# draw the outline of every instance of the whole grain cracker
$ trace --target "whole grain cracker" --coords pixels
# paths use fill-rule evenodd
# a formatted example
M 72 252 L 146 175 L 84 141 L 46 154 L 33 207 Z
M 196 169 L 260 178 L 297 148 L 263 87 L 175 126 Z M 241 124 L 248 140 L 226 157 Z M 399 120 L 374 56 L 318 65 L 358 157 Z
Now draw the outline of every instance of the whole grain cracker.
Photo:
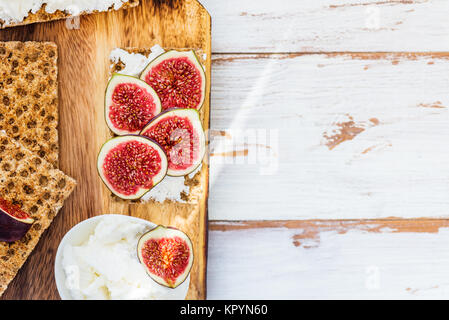
M 0 297 L 26 260 L 38 242 L 43 232 L 47 229 L 66 199 L 71 193 L 76 185 L 75 180 L 66 175 L 51 164 L 33 153 L 0 130 L 0 197 L 18 206 L 36 220 L 26 235 L 20 240 L 13 243 L 0 242 Z
M 31 24 L 36 23 L 45 22 L 63 19 L 72 17 L 74 16 L 62 10 L 57 10 L 53 13 L 49 13 L 45 11 L 46 4 L 44 3 L 42 7 L 35 13 L 29 13 L 27 17 L 26 16 L 22 22 L 14 23 L 6 23 L 2 20 L 0 20 L 0 29 L 5 28 Z M 131 8 L 139 5 L 139 0 L 129 0 L 123 4 L 119 10 Z M 99 13 L 100 11 L 96 10 L 92 12 L 81 12 L 80 15 L 87 15 L 93 13 Z M 114 8 L 110 8 L 106 11 L 114 11 Z M 14 0 L 12 1 L 18 1 Z
M 58 152 L 59 148 L 58 139 L 58 98 L 57 65 L 58 52 L 56 44 L 49 42 L 0 42 L 0 130 L 5 130 L 8 135 L 19 141 L 26 147 L 51 163 L 54 167 L 58 167 Z
M 46 4 L 44 3 L 40 9 L 35 13 L 30 12 L 21 22 L 13 23 L 7 23 L 0 19 L 0 29 L 4 29 L 4 28 L 21 26 L 34 23 L 45 22 L 64 19 L 69 18 L 74 16 L 65 11 L 57 10 L 53 13 L 49 13 L 45 10 Z M 139 0 L 122 0 L 127 2 L 122 5 L 119 10 L 131 8 L 135 7 L 139 5 Z M 98 13 L 102 11 L 96 10 L 92 12 L 81 11 L 80 16 L 87 15 L 93 13 Z M 114 8 L 110 8 L 106 11 L 114 11 Z
M 180 198 L 185 202 L 197 201 L 202 195 L 202 186 L 200 181 L 201 171 L 200 169 L 192 178 L 188 175 L 181 177 L 176 177 L 176 179 L 184 179 L 184 185 L 189 187 L 188 194 L 183 190 L 180 194 Z M 131 54 L 140 54 L 148 58 L 152 51 L 150 47 L 143 48 L 135 47 L 126 47 L 122 48 L 119 48 Z M 163 48 L 166 52 L 170 50 L 185 51 L 194 50 L 200 62 L 204 67 L 206 63 L 203 50 L 199 48 L 175 48 Z M 119 73 L 126 68 L 126 63 L 119 58 L 117 62 L 110 57 L 110 76 L 114 73 Z M 150 200 L 139 199 L 130 201 L 131 203 L 150 202 L 156 202 L 152 197 Z M 123 200 L 111 192 L 110 197 L 118 202 L 129 202 L 129 200 Z M 203 110 L 200 110 L 200 117 L 202 122 L 204 123 L 204 117 Z M 116 135 L 109 129 L 109 137 L 111 138 Z M 180 202 L 172 200 L 164 200 L 167 202 Z

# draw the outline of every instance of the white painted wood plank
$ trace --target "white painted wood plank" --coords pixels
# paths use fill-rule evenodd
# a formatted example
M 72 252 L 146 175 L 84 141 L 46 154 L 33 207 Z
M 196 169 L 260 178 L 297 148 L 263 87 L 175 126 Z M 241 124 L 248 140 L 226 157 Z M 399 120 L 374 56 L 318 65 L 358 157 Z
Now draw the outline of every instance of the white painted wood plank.
M 279 226 L 235 229 L 231 226 L 227 231 L 221 231 L 222 227 L 218 222 L 211 227 L 209 242 L 208 279 L 208 299 L 449 299 L 449 251 L 446 246 L 449 241 L 449 228 L 442 228 L 433 233 L 425 231 L 409 232 L 404 228 L 378 226 L 374 223 L 362 226 L 345 227 L 343 223 L 315 228 L 296 226 Z
M 209 210 L 210 219 L 221 220 L 285 219 L 337 219 L 403 217 L 434 217 L 449 216 L 449 92 L 449 54 L 377 54 L 343 55 L 307 54 L 303 55 L 216 55 L 213 62 L 212 121 L 213 132 Z M 260 129 L 260 131 L 238 132 L 247 129 Z
M 381 1 L 365 0 L 279 0 L 275 2 L 271 0 L 199 0 L 212 15 L 213 31 L 213 52 L 220 53 L 253 52 L 309 52 L 350 51 L 449 51 L 449 21 L 446 16 L 449 9 L 449 0 L 412 0 L 408 1 L 394 0 Z

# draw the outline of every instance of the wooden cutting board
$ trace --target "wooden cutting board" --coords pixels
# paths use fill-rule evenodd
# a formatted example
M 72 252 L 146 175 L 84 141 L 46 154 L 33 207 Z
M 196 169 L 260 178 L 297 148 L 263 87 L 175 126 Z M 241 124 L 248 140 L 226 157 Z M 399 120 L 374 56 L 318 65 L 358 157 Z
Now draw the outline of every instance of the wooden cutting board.
M 58 45 L 60 123 L 59 127 L 60 149 L 60 168 L 77 180 L 78 186 L 15 279 L 4 294 L 2 299 L 59 299 L 54 279 L 54 259 L 59 242 L 69 229 L 79 222 L 96 215 L 111 213 L 116 213 L 140 217 L 158 224 L 170 225 L 181 229 L 190 236 L 194 244 L 195 260 L 191 275 L 191 283 L 187 299 L 206 299 L 207 212 L 208 180 L 208 161 L 204 162 L 201 171 L 194 180 L 201 186 L 198 200 L 187 203 L 130 203 L 114 200 L 98 176 L 96 168 L 96 158 L 101 145 L 107 140 L 110 134 L 104 119 L 104 92 L 109 75 L 110 67 L 109 55 L 112 49 L 128 47 L 149 48 L 157 43 L 166 48 L 191 48 L 205 53 L 205 63 L 208 85 L 205 103 L 201 111 L 205 129 L 209 129 L 209 111 L 211 56 L 211 22 L 209 14 L 196 0 L 141 0 L 141 4 L 136 8 L 81 17 L 79 29 L 72 29 L 76 22 L 59 21 L 1 30 L 0 41 L 18 40 L 53 41 Z

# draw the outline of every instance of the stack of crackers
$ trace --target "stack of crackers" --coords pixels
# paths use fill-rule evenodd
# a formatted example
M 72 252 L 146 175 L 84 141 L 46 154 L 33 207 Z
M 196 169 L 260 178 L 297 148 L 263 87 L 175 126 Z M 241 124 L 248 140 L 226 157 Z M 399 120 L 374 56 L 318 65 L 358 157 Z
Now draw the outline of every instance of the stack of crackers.
M 76 184 L 75 180 L 71 178 L 58 169 L 59 148 L 58 143 L 58 104 L 57 61 L 58 53 L 56 44 L 49 42 L 0 42 L 0 197 L 18 206 L 35 220 L 27 234 L 20 240 L 12 243 L 0 242 L 0 297 L 24 263 L 62 206 L 65 200 L 72 192 Z

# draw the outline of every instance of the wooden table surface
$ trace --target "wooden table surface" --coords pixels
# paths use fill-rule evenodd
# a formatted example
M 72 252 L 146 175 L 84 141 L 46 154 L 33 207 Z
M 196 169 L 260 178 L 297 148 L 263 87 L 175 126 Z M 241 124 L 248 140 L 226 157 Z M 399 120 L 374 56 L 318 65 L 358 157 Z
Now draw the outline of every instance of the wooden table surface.
M 195 258 L 191 273 L 188 299 L 204 299 L 206 295 L 207 208 L 206 204 L 208 180 L 207 165 L 203 166 L 191 181 L 190 195 L 189 201 L 184 203 L 166 202 L 151 202 L 132 203 L 115 199 L 98 176 L 96 165 L 98 153 L 103 144 L 112 137 L 104 119 L 104 90 L 110 76 L 110 52 L 116 48 L 130 48 L 150 49 L 155 43 L 167 48 L 192 48 L 198 52 L 206 69 L 206 79 L 210 82 L 210 46 L 210 16 L 196 0 L 181 0 L 171 3 L 155 0 L 140 0 L 140 5 L 135 8 L 86 16 L 79 20 L 79 28 L 68 28 L 65 20 L 1 30 L 0 40 L 37 41 L 54 41 L 58 46 L 58 65 L 60 125 L 59 132 L 61 149 L 60 156 L 60 169 L 78 181 L 78 185 L 49 230 L 44 235 L 32 254 L 2 297 L 4 299 L 59 299 L 54 278 L 54 262 L 55 254 L 63 235 L 79 222 L 97 215 L 111 213 L 128 215 L 145 219 L 154 223 L 175 227 L 185 232 L 192 241 Z M 209 128 L 209 90 L 207 89 L 205 102 L 200 112 L 204 128 Z
M 362 0 L 278 0 L 275 5 L 272 0 L 200 0 L 212 17 L 212 56 L 211 147 L 209 216 L 208 299 L 317 298 L 449 298 L 449 123 L 449 0 L 378 1 Z

